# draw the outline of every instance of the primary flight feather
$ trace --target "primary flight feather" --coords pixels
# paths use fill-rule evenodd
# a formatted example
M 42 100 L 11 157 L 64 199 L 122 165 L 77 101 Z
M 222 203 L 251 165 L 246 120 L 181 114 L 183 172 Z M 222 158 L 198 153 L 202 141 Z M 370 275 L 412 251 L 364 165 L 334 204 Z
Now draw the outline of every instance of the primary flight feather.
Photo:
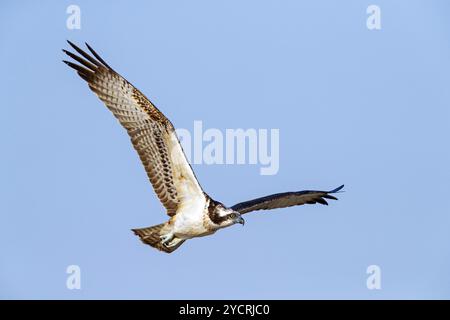
M 143 94 L 124 78 L 112 69 L 87 43 L 86 45 L 93 57 L 68 40 L 69 45 L 80 55 L 64 50 L 62 51 L 79 64 L 64 60 L 67 65 L 76 70 L 79 76 L 87 82 L 89 87 L 103 102 L 127 131 L 133 145 L 138 153 L 157 196 L 165 208 L 170 218 L 167 222 L 146 228 L 133 229 L 143 242 L 162 251 L 170 253 L 177 249 L 185 240 L 212 234 L 218 230 L 239 223 L 244 224 L 243 214 L 253 211 L 288 207 L 297 205 L 318 203 L 328 205 L 326 199 L 338 200 L 332 194 L 340 191 L 344 185 L 330 191 L 304 191 L 280 193 L 244 202 L 228 207 L 208 196 L 201 187 L 183 151 L 172 123 Z

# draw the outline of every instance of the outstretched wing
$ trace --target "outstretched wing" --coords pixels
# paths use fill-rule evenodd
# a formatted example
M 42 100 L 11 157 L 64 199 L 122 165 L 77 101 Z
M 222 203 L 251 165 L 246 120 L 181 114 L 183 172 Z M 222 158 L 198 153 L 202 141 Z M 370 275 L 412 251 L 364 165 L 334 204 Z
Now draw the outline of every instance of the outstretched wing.
M 325 205 L 329 205 L 325 199 L 337 200 L 338 199 L 330 194 L 339 192 L 344 186 L 343 184 L 339 187 L 330 191 L 314 191 L 308 190 L 296 192 L 290 192 L 275 194 L 240 203 L 237 204 L 231 207 L 233 210 L 243 214 L 253 211 L 262 210 L 266 210 L 289 207 L 298 205 L 319 203 Z
M 78 75 L 88 83 L 90 89 L 99 97 L 127 131 L 134 147 L 137 151 L 155 191 L 158 197 L 167 210 L 168 215 L 172 216 L 176 213 L 178 206 L 186 200 L 205 196 L 187 160 L 171 123 L 143 94 L 124 78 L 113 70 L 89 45 L 85 44 L 95 58 L 91 56 L 69 41 L 68 42 L 79 55 L 63 50 L 67 55 L 80 64 L 64 61 L 68 65 L 77 71 Z

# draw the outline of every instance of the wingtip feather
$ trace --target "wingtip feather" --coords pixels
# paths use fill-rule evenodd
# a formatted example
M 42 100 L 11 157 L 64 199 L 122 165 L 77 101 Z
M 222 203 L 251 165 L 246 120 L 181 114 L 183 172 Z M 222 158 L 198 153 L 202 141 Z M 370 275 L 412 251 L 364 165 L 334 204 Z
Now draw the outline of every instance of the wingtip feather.
M 338 187 L 333 190 L 332 190 L 327 193 L 337 193 L 343 189 L 344 188 L 344 184 L 342 184 L 342 185 Z
M 76 50 L 79 49 L 78 46 L 77 46 L 72 42 L 70 40 L 66 40 L 69 45 L 74 49 Z
M 95 58 L 103 64 L 103 65 L 111 70 L 113 70 L 100 56 L 86 41 L 85 44 L 89 51 L 93 54 Z

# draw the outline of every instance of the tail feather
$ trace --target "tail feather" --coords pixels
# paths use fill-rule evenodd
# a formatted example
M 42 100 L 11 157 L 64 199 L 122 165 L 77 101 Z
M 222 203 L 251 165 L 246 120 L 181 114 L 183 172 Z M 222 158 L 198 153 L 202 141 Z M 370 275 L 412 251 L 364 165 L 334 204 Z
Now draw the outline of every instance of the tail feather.
M 161 224 L 145 228 L 136 229 L 132 229 L 135 235 L 139 236 L 142 242 L 151 246 L 163 252 L 170 253 L 176 250 L 186 240 L 182 240 L 175 238 L 172 242 L 177 240 L 177 244 L 171 247 L 167 247 L 161 243 L 160 237 L 164 228 L 166 225 L 166 223 Z

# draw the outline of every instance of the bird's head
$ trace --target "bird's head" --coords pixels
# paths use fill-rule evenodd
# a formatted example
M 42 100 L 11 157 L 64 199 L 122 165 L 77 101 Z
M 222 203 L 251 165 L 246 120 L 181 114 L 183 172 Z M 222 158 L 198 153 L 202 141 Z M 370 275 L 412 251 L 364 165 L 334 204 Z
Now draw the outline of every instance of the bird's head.
M 235 211 L 231 209 L 226 209 L 229 210 L 227 214 L 226 213 L 227 220 L 231 223 L 229 224 L 234 224 L 238 223 L 244 225 L 245 223 L 245 221 L 239 212 Z
M 215 207 L 213 211 L 210 215 L 211 220 L 222 228 L 230 226 L 237 223 L 244 225 L 245 221 L 242 217 L 240 213 L 231 209 L 232 208 L 227 208 L 223 205 L 219 203 L 215 206 Z

